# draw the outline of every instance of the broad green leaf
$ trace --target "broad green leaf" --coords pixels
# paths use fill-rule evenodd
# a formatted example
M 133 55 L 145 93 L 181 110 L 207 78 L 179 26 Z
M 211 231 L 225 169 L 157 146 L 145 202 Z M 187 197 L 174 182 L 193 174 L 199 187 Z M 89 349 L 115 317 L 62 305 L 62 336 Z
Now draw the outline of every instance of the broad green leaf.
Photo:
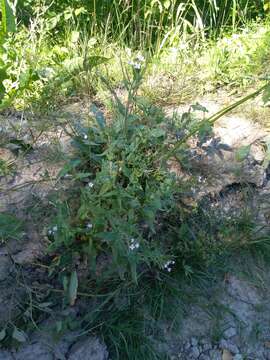
M 102 112 L 93 104 L 91 104 L 90 108 L 90 112 L 94 115 L 95 119 L 96 120 L 98 124 L 101 129 L 104 129 L 106 125 L 106 120 Z
M 161 129 L 153 129 L 151 133 L 153 137 L 157 138 L 164 137 L 166 134 L 165 130 Z
M 0 341 L 2 341 L 6 336 L 6 330 L 4 329 L 3 328 L 0 332 Z
M 22 342 L 26 342 L 27 338 L 27 336 L 24 331 L 20 330 L 15 327 L 13 332 L 12 334 L 12 338 L 22 343 Z
M 235 157 L 236 155 L 236 160 L 240 162 L 246 159 L 250 152 L 251 146 L 252 145 L 245 145 L 247 146 L 243 146 L 239 148 L 236 152 Z
M 88 56 L 84 61 L 84 69 L 86 70 L 90 70 L 94 68 L 95 67 L 108 62 L 111 59 L 101 56 Z
M 47 26 L 48 30 L 53 30 L 58 24 L 61 19 L 61 15 L 60 14 L 58 15 L 53 17 L 47 21 Z
M 78 282 L 77 272 L 74 270 L 71 275 L 69 285 L 69 302 L 70 306 L 72 306 L 74 305 L 77 298 Z

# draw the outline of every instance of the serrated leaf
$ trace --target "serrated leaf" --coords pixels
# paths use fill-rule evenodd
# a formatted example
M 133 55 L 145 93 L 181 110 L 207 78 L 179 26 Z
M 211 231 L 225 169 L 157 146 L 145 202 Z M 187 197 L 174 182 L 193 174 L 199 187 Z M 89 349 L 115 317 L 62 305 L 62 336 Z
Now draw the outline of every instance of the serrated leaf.
M 20 330 L 15 327 L 13 332 L 12 334 L 12 338 L 22 343 L 22 342 L 26 342 L 27 338 L 27 336 L 24 331 Z
M 4 339 L 6 336 L 6 330 L 4 329 L 3 328 L 0 332 L 0 341 L 4 340 Z
M 69 285 L 69 292 L 68 297 L 69 295 L 69 302 L 70 306 L 72 306 L 74 305 L 77 298 L 78 283 L 78 279 L 76 270 L 74 270 L 71 275 Z
M 243 146 L 238 149 L 235 154 L 236 160 L 240 162 L 246 159 L 247 157 L 250 153 L 251 145 L 245 145 L 247 146 Z

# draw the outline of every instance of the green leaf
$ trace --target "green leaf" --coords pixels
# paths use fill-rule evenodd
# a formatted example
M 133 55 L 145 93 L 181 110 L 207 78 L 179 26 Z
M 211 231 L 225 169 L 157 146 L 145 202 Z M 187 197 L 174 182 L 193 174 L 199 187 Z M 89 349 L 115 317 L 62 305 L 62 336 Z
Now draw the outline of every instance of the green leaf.
M 101 56 L 88 56 L 84 61 L 84 69 L 86 70 L 90 70 L 94 68 L 95 67 L 108 62 L 111 59 Z
M 79 159 L 72 159 L 65 165 L 63 167 L 58 174 L 59 179 L 60 178 L 63 177 L 69 173 L 74 171 L 78 165 L 79 166 L 81 164 L 81 160 Z
M 156 138 L 164 137 L 166 134 L 165 130 L 161 129 L 154 129 L 153 131 L 152 129 L 151 135 Z
M 236 160 L 240 162 L 246 159 L 250 152 L 251 146 L 252 145 L 245 145 L 247 146 L 243 146 L 239 148 L 236 152 L 235 157 L 236 155 Z
M 205 113 L 208 112 L 207 108 L 197 102 L 196 104 L 192 105 L 191 106 L 192 110 L 195 111 L 200 111 Z
M 165 9 L 168 10 L 169 9 L 171 5 L 171 1 L 169 0 L 165 0 L 164 5 Z
M 264 104 L 270 101 L 270 83 L 265 89 L 263 93 L 262 97 Z
M 23 232 L 23 222 L 14 216 L 8 213 L 0 213 L 0 240 L 6 240 L 9 238 L 17 238 L 17 239 L 21 237 Z
M 15 327 L 13 332 L 12 334 L 12 338 L 22 343 L 22 342 L 26 342 L 27 338 L 27 336 L 24 331 L 20 330 Z
M 2 341 L 6 336 L 6 330 L 4 329 L 3 328 L 0 332 L 0 341 Z
M 135 283 L 136 284 L 138 283 L 137 274 L 137 266 L 135 261 L 131 261 L 130 266 L 131 271 L 132 279 Z
M 63 326 L 63 322 L 60 320 L 56 322 L 56 329 L 57 333 L 60 333 L 62 330 Z
M 104 129 L 106 125 L 106 120 L 103 113 L 93 104 L 91 104 L 90 108 L 90 112 L 94 115 L 95 119 L 96 120 L 98 124 L 101 129 Z
M 15 32 L 16 30 L 16 26 L 15 17 L 12 9 L 7 0 L 1 0 L 1 13 L 2 17 L 1 22 L 1 31 L 2 35 L 6 35 L 9 32 Z
M 78 16 L 82 14 L 86 14 L 87 12 L 87 11 L 84 7 L 80 7 L 80 8 L 75 9 L 74 14 L 75 12 L 75 16 Z
M 77 298 L 78 283 L 78 279 L 76 270 L 74 270 L 71 275 L 70 279 L 69 288 L 69 302 L 70 306 L 72 306 L 74 305 Z
M 101 233 L 97 233 L 96 236 L 98 238 L 109 242 L 112 241 L 117 241 L 119 238 L 119 234 L 115 232 L 99 232 Z

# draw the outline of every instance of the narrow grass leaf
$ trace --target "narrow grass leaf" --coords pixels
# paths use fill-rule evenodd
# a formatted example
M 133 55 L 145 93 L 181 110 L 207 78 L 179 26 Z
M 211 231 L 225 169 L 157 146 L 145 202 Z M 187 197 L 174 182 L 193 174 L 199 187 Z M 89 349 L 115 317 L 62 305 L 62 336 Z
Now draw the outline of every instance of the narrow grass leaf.
M 74 270 L 71 275 L 70 279 L 69 288 L 69 302 L 70 306 L 74 306 L 75 302 L 77 298 L 78 283 L 78 279 L 76 270 Z

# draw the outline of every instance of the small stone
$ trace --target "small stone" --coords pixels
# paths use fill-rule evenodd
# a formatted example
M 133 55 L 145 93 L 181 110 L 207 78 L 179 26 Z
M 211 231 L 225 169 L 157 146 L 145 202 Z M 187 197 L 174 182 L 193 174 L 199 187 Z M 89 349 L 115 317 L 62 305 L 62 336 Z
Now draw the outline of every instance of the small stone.
M 211 344 L 206 342 L 206 343 L 203 344 L 202 348 L 204 352 L 208 351 L 212 349 L 212 345 Z
M 227 350 L 233 354 L 237 354 L 239 353 L 239 349 L 238 348 L 235 344 L 230 341 L 223 339 L 220 342 L 220 348 L 226 350 Z
M 202 354 L 201 354 L 199 358 L 201 360 L 210 360 L 212 359 L 208 356 L 210 355 Z
M 236 354 L 233 358 L 233 360 L 243 360 L 243 356 L 240 354 Z
M 200 352 L 198 348 L 196 347 L 192 347 L 190 351 L 189 355 L 196 359 L 200 356 Z
M 224 335 L 225 339 L 229 339 L 235 336 L 237 333 L 236 329 L 232 327 L 229 328 L 225 331 L 223 335 Z
M 222 356 L 220 351 L 216 350 L 211 350 L 209 353 L 209 358 L 212 360 L 222 360 Z
M 224 349 L 222 353 L 222 360 L 233 360 L 233 356 L 232 356 L 231 352 L 225 349 Z
M 194 348 L 195 347 L 198 345 L 198 340 L 197 339 L 193 337 L 192 339 L 191 337 L 191 344 Z

